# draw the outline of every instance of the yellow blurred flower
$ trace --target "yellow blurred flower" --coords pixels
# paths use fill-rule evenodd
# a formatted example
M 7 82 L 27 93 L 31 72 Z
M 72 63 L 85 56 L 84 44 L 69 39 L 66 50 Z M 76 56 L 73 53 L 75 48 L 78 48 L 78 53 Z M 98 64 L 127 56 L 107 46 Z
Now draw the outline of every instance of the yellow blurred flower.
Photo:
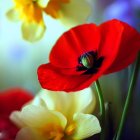
M 29 41 L 33 42 L 39 40 L 44 34 L 46 27 L 44 22 L 43 13 L 45 13 L 53 18 L 61 20 L 63 22 L 70 27 L 74 26 L 78 24 L 84 23 L 89 14 L 90 10 L 90 8 L 86 0 L 13 0 L 15 5 L 13 9 L 10 10 L 7 14 L 8 18 L 15 21 L 20 20 L 24 21 L 23 22 L 22 27 L 22 34 L 23 38 Z
M 18 133 L 16 139 L 17 140 L 80 140 L 91 136 L 101 131 L 100 125 L 98 120 L 94 115 L 88 114 L 86 113 L 91 113 L 95 107 L 95 103 L 96 101 L 91 89 L 87 87 L 87 89 L 73 93 L 66 94 L 65 92 L 55 92 L 46 90 L 42 90 L 41 93 L 34 98 L 34 100 L 27 105 L 22 108 L 21 112 L 16 111 L 12 113 L 10 117 L 12 121 L 20 127 L 22 128 Z

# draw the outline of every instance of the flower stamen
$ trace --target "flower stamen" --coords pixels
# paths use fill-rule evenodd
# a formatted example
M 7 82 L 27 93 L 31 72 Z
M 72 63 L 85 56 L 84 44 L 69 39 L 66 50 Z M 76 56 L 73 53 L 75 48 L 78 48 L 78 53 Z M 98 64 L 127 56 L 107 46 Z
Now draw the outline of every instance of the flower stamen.
M 91 68 L 93 66 L 94 60 L 93 56 L 89 53 L 85 53 L 85 54 L 81 56 L 81 62 L 83 65 L 84 66 L 88 68 Z
M 77 71 L 86 71 L 82 74 L 92 74 L 97 73 L 100 67 L 101 66 L 104 59 L 104 58 L 103 56 L 99 57 L 98 56 L 97 52 L 95 51 L 96 52 L 92 51 L 88 51 L 90 52 L 87 52 L 82 55 L 78 58 L 79 65 L 77 67 Z

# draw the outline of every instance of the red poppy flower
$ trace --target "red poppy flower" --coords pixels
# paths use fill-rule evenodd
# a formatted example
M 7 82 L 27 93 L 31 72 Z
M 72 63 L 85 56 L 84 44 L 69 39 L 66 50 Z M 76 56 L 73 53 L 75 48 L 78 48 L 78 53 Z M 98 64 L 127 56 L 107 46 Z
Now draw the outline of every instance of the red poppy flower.
M 75 91 L 80 90 L 87 87 L 91 85 L 92 82 L 98 79 L 101 75 L 110 73 L 118 71 L 126 67 L 133 62 L 136 57 L 138 52 L 140 49 L 140 35 L 137 31 L 127 24 L 118 20 L 114 20 L 108 21 L 98 26 L 94 24 L 86 24 L 78 26 L 64 33 L 58 40 L 54 46 L 50 54 L 50 63 L 41 65 L 38 69 L 38 78 L 41 85 L 44 88 L 52 90 L 71 91 Z
M 16 88 L 14 89 L 9 90 L 2 92 L 0 92 L 0 140 L 15 140 L 15 137 L 18 130 L 18 128 L 10 121 L 9 116 L 10 115 L 12 111 L 16 110 L 20 110 L 23 105 L 33 98 L 33 97 L 30 93 L 26 91 L 21 89 Z

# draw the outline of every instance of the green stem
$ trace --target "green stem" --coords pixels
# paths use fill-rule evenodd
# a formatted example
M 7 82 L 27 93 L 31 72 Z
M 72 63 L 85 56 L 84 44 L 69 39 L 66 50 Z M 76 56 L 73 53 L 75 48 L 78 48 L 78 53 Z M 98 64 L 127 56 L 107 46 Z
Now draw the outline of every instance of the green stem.
M 138 75 L 140 64 L 140 54 L 139 52 L 137 60 L 135 64 L 134 69 L 132 74 L 130 83 L 127 96 L 126 99 L 123 111 L 120 123 L 118 129 L 118 130 L 113 140 L 120 140 L 121 138 L 122 132 L 124 125 L 126 119 L 130 104 L 131 103 L 133 94 L 135 87 Z
M 98 80 L 95 82 L 95 86 L 98 94 L 100 107 L 101 123 L 102 130 L 101 137 L 100 139 L 103 140 L 105 139 L 104 136 L 105 129 L 104 131 L 105 125 L 104 127 L 105 123 L 104 125 L 105 121 L 105 107 L 104 100 L 101 88 L 99 81 Z

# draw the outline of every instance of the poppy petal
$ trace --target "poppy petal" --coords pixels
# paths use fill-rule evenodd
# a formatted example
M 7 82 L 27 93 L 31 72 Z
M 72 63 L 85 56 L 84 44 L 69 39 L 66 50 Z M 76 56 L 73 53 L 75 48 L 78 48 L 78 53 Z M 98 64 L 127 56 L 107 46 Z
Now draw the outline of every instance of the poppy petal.
M 9 114 L 10 115 L 12 111 L 16 110 L 20 110 L 22 106 L 33 98 L 34 97 L 30 94 L 31 93 L 27 91 L 19 88 L 13 88 L 15 89 L 11 89 L 6 91 L 1 91 L 0 94 L 0 135 L 1 133 L 0 139 L 3 140 L 15 140 L 15 137 L 19 129 L 13 124 L 9 118 Z
M 55 66 L 62 68 L 69 68 L 74 67 L 78 65 L 78 60 L 77 62 L 78 56 L 79 56 L 89 51 L 97 50 L 100 40 L 100 35 L 98 29 L 97 31 L 97 26 L 94 24 L 86 24 L 84 25 L 83 25 L 73 28 L 70 30 L 64 33 L 58 40 L 54 46 L 51 52 L 50 57 L 50 62 Z
M 75 91 L 83 89 L 86 87 L 87 87 L 91 84 L 90 83 L 86 81 L 90 79 L 91 79 L 91 75 L 86 75 L 80 76 L 82 75 L 77 76 L 71 75 L 63 75 L 59 72 L 57 68 L 55 68 L 50 64 L 45 64 L 41 65 L 38 69 L 38 78 L 40 83 L 42 87 L 49 90 L 60 91 L 64 91 L 68 92 L 71 91 Z
M 124 29 L 123 28 L 123 32 L 120 44 L 119 50 L 117 56 L 114 61 L 112 65 L 110 66 L 106 72 L 106 74 L 118 71 L 125 68 L 126 67 L 130 64 L 133 63 L 133 62 L 136 58 L 137 54 L 140 50 L 140 34 L 133 28 L 127 24 L 123 22 L 120 22 L 122 25 Z
M 101 39 L 100 44 L 97 51 L 99 56 L 105 57 L 104 58 L 103 63 L 101 65 L 103 66 L 100 66 L 100 71 L 98 72 L 101 72 L 103 74 L 110 65 L 112 65 L 112 64 L 117 56 L 120 46 L 120 44 L 123 32 L 123 27 L 119 20 L 114 19 L 109 21 L 108 21 L 100 25 L 99 28 L 101 36 Z M 98 62 L 100 60 L 99 58 Z
M 23 105 L 27 102 L 31 100 L 33 97 L 31 93 L 25 90 L 18 88 L 13 88 L 15 89 L 11 89 L 6 91 L 0 92 L 0 114 L 5 114 L 9 115 L 7 114 L 11 115 L 9 114 L 14 110 L 20 110 Z

